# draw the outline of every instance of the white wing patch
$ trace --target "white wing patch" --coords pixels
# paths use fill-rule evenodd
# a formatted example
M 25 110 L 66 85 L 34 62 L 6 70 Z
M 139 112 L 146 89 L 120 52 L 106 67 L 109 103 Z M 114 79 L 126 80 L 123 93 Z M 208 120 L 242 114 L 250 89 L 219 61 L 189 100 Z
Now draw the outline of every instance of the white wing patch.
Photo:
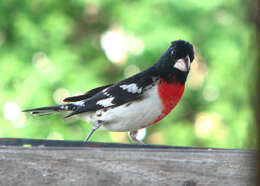
M 98 101 L 97 104 L 103 106 L 104 107 L 108 107 L 114 105 L 112 102 L 114 99 L 114 97 L 109 98 L 103 99 Z
M 79 101 L 72 103 L 77 106 L 84 106 L 85 102 L 83 101 Z
M 109 96 L 111 95 L 107 92 L 107 89 L 109 88 L 107 88 L 102 91 L 104 95 Z
M 134 83 L 127 85 L 121 85 L 120 87 L 124 90 L 128 91 L 126 92 L 135 93 L 141 93 L 142 92 L 142 88 L 138 88 L 136 84 Z

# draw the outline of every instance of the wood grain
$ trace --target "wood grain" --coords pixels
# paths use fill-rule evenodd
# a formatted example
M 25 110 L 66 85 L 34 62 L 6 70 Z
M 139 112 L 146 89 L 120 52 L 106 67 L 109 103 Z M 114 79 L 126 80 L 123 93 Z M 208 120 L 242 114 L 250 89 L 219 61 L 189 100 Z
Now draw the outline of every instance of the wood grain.
M 253 185 L 256 161 L 255 159 L 256 151 L 230 150 L 217 150 L 185 149 L 165 149 L 105 148 L 73 147 L 32 147 L 28 148 L 18 147 L 0 147 L 0 185 L 92 185 L 106 186 L 111 185 L 179 185 L 183 186 L 204 185 Z

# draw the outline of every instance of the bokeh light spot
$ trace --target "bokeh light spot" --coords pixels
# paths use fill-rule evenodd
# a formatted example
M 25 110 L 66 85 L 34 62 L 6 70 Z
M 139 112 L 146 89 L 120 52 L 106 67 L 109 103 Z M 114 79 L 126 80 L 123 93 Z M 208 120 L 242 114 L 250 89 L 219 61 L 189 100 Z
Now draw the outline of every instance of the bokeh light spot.
M 104 50 L 107 57 L 112 63 L 119 64 L 124 64 L 126 61 L 128 53 L 135 55 L 138 55 L 143 52 L 144 48 L 144 42 L 142 39 L 132 36 L 130 36 L 125 33 L 119 27 L 115 27 L 103 34 L 101 38 L 101 45 L 103 50 Z
M 96 4 L 87 4 L 84 8 L 84 14 L 87 16 L 92 15 L 90 16 L 95 16 L 99 13 L 100 9 L 100 7 Z M 89 18 L 88 16 L 87 18 Z
M 142 39 L 134 37 L 128 37 L 128 51 L 133 54 L 136 55 L 138 55 L 142 53 L 144 49 L 144 41 Z
M 209 85 L 210 86 L 206 86 L 203 91 L 203 98 L 207 101 L 215 101 L 219 96 L 219 88 L 217 86 Z
M 187 83 L 189 87 L 190 88 L 194 90 L 199 89 L 202 85 L 204 81 L 204 79 L 207 74 L 207 68 L 206 64 L 200 61 L 198 61 L 194 60 L 191 66 L 190 74 L 189 74 Z
M 127 142 L 128 140 L 127 136 L 125 132 L 109 132 L 110 136 L 111 137 L 113 141 L 120 142 Z
M 140 72 L 140 70 L 137 66 L 133 65 L 129 65 L 129 67 L 128 65 L 124 71 L 124 73 L 125 77 L 129 77 Z
M 18 118 L 20 114 L 20 108 L 18 104 L 14 102 L 7 102 L 4 106 L 4 115 L 7 120 L 14 120 Z
M 63 103 L 63 101 L 67 96 L 68 98 L 70 94 L 68 90 L 64 88 L 60 88 L 58 89 L 54 92 L 53 97 L 54 101 L 59 104 Z
M 38 71 L 43 74 L 46 74 L 52 71 L 53 70 L 53 66 L 51 62 L 47 56 L 44 52 L 39 52 L 35 54 L 34 55 L 32 61 Z
M 147 140 L 149 144 L 163 144 L 165 143 L 164 139 L 163 134 L 162 132 L 155 132 L 151 134 L 150 134 Z
M 47 137 L 47 139 L 58 140 L 63 140 L 64 139 L 61 133 L 54 131 L 52 132 L 50 132 Z
M 21 128 L 25 126 L 26 122 L 26 117 L 24 113 L 20 113 L 18 117 L 14 120 L 12 121 L 12 125 L 16 128 Z
M 195 125 L 195 131 L 196 135 L 202 138 L 206 138 L 210 136 L 214 128 L 215 128 L 221 125 L 221 126 L 224 124 L 221 124 L 220 116 L 217 114 L 203 113 L 199 113 L 197 117 L 196 116 Z
M 121 31 L 115 31 L 111 30 L 103 34 L 101 38 L 101 45 L 108 59 L 113 63 L 120 64 L 120 63 L 124 63 L 126 59 L 127 47 L 127 43 L 126 38 L 123 32 Z

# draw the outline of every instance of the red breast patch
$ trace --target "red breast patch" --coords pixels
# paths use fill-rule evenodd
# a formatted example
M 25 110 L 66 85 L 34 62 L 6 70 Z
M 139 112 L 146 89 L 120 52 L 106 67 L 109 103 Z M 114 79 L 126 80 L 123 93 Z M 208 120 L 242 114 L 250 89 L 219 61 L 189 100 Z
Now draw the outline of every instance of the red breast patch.
M 177 104 L 180 100 L 183 94 L 185 86 L 177 82 L 171 83 L 167 83 L 165 80 L 161 79 L 158 85 L 158 93 L 163 105 L 163 107 L 162 114 L 153 122 L 147 125 L 141 127 L 144 128 L 153 124 L 161 120 L 162 119 L 171 112 L 171 111 Z
M 156 121 L 158 121 L 164 117 L 168 114 L 170 113 L 170 112 L 176 105 L 180 100 L 183 94 L 185 86 L 177 82 L 171 83 L 167 83 L 165 80 L 161 79 L 159 84 L 158 87 L 158 92 L 163 104 L 164 108 L 162 112 L 162 117 L 158 118 L 159 120 Z

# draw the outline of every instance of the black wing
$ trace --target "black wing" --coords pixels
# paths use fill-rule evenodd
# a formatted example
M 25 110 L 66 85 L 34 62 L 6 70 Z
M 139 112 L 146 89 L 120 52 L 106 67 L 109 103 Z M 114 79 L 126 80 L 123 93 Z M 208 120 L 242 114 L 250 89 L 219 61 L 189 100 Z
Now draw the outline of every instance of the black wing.
M 63 100 L 65 102 L 75 102 L 84 100 L 89 98 L 96 94 L 104 89 L 113 85 L 114 84 L 111 84 L 107 85 L 95 88 L 85 93 L 86 94 L 70 97 L 68 97 Z
M 143 92 L 148 86 L 153 84 L 156 80 L 157 75 L 156 77 L 155 69 L 153 68 L 149 68 L 149 69 L 145 71 L 135 75 L 103 89 L 101 91 L 94 95 L 90 98 L 83 101 L 85 105 L 81 107 L 76 110 L 66 117 L 68 117 L 77 114 L 90 111 L 95 111 L 104 108 L 106 108 L 118 106 L 128 102 L 134 101 L 140 99 L 142 99 L 143 93 Z

